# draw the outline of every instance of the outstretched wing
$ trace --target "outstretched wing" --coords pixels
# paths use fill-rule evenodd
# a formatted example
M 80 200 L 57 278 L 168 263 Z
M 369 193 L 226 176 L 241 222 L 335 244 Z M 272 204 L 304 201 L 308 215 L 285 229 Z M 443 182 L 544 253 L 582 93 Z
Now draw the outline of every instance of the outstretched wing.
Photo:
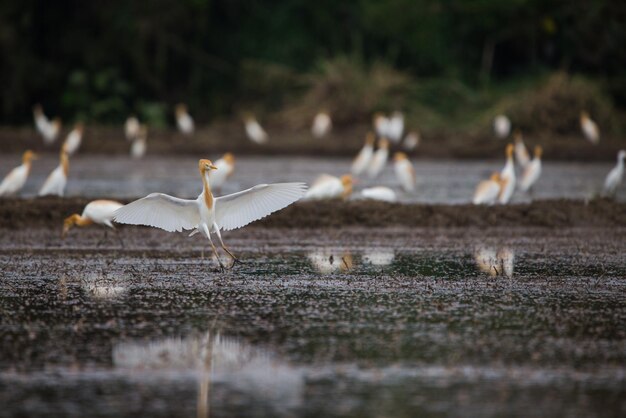
M 221 229 L 228 230 L 237 229 L 266 216 L 287 206 L 303 197 L 306 190 L 306 183 L 278 183 L 276 184 L 261 184 L 240 192 L 220 197 L 215 200 L 215 220 L 217 224 Z
M 184 229 L 193 229 L 199 224 L 200 220 L 199 207 L 196 200 L 191 200 L 181 199 L 160 193 L 153 193 L 143 198 L 137 200 L 126 205 L 115 211 L 113 218 L 115 222 L 127 224 L 144 225 L 160 228 L 171 232 L 175 231 L 179 232 Z

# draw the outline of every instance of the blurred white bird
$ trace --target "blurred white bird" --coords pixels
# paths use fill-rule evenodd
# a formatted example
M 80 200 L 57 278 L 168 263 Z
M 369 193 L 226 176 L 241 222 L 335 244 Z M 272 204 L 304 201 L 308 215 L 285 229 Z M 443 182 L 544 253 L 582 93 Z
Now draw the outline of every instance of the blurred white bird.
M 353 180 L 351 175 L 344 175 L 339 178 L 328 174 L 321 174 L 314 182 L 306 193 L 304 198 L 308 200 L 316 200 L 342 198 L 346 199 L 352 194 Z
M 505 165 L 500 174 L 501 179 L 503 182 L 499 197 L 499 203 L 503 204 L 507 204 L 511 199 L 515 189 L 516 185 L 516 180 L 514 162 L 513 156 L 514 148 L 513 144 L 508 143 L 506 149 L 506 154 L 507 160 Z
M 421 137 L 418 131 L 410 131 L 406 136 L 403 142 L 403 146 L 407 151 L 411 151 L 418 147 L 420 143 L 421 139 Z
M 22 156 L 22 164 L 19 166 L 11 170 L 4 178 L 0 185 L 0 196 L 9 196 L 18 193 L 23 187 L 31 170 L 32 160 L 37 158 L 37 155 L 30 150 L 26 150 Z
M 480 247 L 475 250 L 474 255 L 475 261 L 477 266 L 480 271 L 493 277 L 500 276 L 512 277 L 514 264 L 514 254 L 512 250 L 506 247 L 501 248 L 496 252 L 492 247 Z
M 370 165 L 369 163 L 368 174 L 371 179 L 378 177 L 385 167 L 388 159 L 389 151 L 389 143 L 387 139 L 383 138 L 378 141 L 378 149 L 374 152 Z
M 387 137 L 389 133 L 389 129 L 390 119 L 380 112 L 376 112 L 373 117 L 373 123 L 376 134 L 379 138 Z
M 495 133 L 498 138 L 503 139 L 507 138 L 509 136 L 511 128 L 511 121 L 507 116 L 503 115 L 499 115 L 494 118 L 493 124 L 493 128 Z
M 584 135 L 592 144 L 597 145 L 600 139 L 600 132 L 598 127 L 596 123 L 592 120 L 587 112 L 583 111 L 580 115 L 580 123 L 581 129 Z
M 245 126 L 245 130 L 247 135 L 250 140 L 258 144 L 263 144 L 267 143 L 268 139 L 268 135 L 266 132 L 258 122 L 253 116 L 247 116 L 244 120 Z
M 175 115 L 178 128 L 180 132 L 186 135 L 191 135 L 194 131 L 194 123 L 193 118 L 189 115 L 188 110 L 186 105 L 181 103 L 176 105 L 175 110 Z
M 329 114 L 323 110 L 315 116 L 311 129 L 312 135 L 317 138 L 321 138 L 327 135 L 330 131 L 332 127 L 332 121 Z
M 33 111 L 34 119 L 37 130 L 42 136 L 46 145 L 52 144 L 57 138 L 60 132 L 61 128 L 61 121 L 58 117 L 50 121 L 43 111 L 42 106 L 38 104 L 33 107 Z
M 215 162 L 216 170 L 210 170 L 209 177 L 211 181 L 211 184 L 215 189 L 220 190 L 223 185 L 226 181 L 232 174 L 234 172 L 235 164 L 235 156 L 231 153 L 225 153 L 222 157 Z
M 363 147 L 353 162 L 351 170 L 352 174 L 356 176 L 360 175 L 369 165 L 374 152 L 374 147 L 375 137 L 373 133 L 369 132 L 366 136 L 365 143 Z
M 138 135 L 140 131 L 140 122 L 135 116 L 131 116 L 127 118 L 124 126 L 125 136 L 128 141 L 134 140 Z
M 518 130 L 514 134 L 514 144 L 515 158 L 517 162 L 522 169 L 526 167 L 530 162 L 530 157 L 526 147 L 524 143 L 522 134 Z
M 383 186 L 376 186 L 374 187 L 366 188 L 361 191 L 361 196 L 366 199 L 375 200 L 393 203 L 397 201 L 397 196 L 395 192 L 391 188 Z
M 65 148 L 63 146 L 60 152 L 60 163 L 49 175 L 38 193 L 39 196 L 52 195 L 63 197 L 65 190 L 69 173 L 69 157 Z
M 81 215 L 77 214 L 73 214 L 67 217 L 64 221 L 62 236 L 64 238 L 73 226 L 77 226 L 84 227 L 95 223 L 96 224 L 102 225 L 115 229 L 111 222 L 115 211 L 123 206 L 121 203 L 110 200 L 94 200 L 86 205 Z
M 531 190 L 531 189 L 540 177 L 542 168 L 541 158 L 542 154 L 542 146 L 536 146 L 534 150 L 534 157 L 532 161 L 527 164 L 523 172 L 519 182 L 519 186 L 521 190 L 525 192 Z
M 209 234 L 215 233 L 223 250 L 236 262 L 237 259 L 222 241 L 220 229 L 229 230 L 240 228 L 256 220 L 260 219 L 293 203 L 301 198 L 306 190 L 306 185 L 302 183 L 261 184 L 240 192 L 215 198 L 212 194 L 209 175 L 209 171 L 217 169 L 210 160 L 202 159 L 198 163 L 203 185 L 203 190 L 196 200 L 181 199 L 160 193 L 153 193 L 143 198 L 130 203 L 117 210 L 114 215 L 114 222 L 155 227 L 170 231 L 193 230 L 190 236 L 200 231 L 208 239 L 221 268 L 225 269 Z
M 402 139 L 404 131 L 404 115 L 398 111 L 394 111 L 389 119 L 388 128 L 388 139 L 394 143 L 398 143 Z
M 405 192 L 410 193 L 414 192 L 416 187 L 416 177 L 414 168 L 412 164 L 405 153 L 401 152 L 397 152 L 394 156 L 394 167 L 397 178 Z
M 67 136 L 64 143 L 64 147 L 69 155 L 73 155 L 79 148 L 81 144 L 84 130 L 84 127 L 82 123 L 76 123 L 74 128 Z
M 148 127 L 145 125 L 140 125 L 139 130 L 132 142 L 131 147 L 130 154 L 133 159 L 141 159 L 145 154 L 147 149 L 147 145 Z
M 484 204 L 488 205 L 492 205 L 496 203 L 502 187 L 502 181 L 499 173 L 496 172 L 492 174 L 489 180 L 484 180 L 479 183 L 475 191 L 473 198 L 473 204 L 478 205 Z
M 617 157 L 617 165 L 610 171 L 605 180 L 604 185 L 604 192 L 605 196 L 614 196 L 618 187 L 621 183 L 623 178 L 624 172 L 624 160 L 626 157 L 626 150 L 619 150 Z

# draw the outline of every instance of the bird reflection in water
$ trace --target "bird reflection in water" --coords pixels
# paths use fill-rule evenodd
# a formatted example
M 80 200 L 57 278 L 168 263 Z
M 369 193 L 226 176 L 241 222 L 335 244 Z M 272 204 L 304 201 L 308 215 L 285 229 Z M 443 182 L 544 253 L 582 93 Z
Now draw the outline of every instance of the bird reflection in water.
M 512 277 L 514 268 L 514 251 L 507 247 L 500 247 L 496 249 L 492 247 L 478 247 L 474 253 L 474 258 L 477 266 L 480 271 L 494 277 L 499 276 Z
M 353 257 L 349 251 L 344 251 L 324 249 L 308 252 L 307 256 L 313 266 L 319 273 L 326 274 L 337 272 L 346 272 L 352 269 L 354 265 Z

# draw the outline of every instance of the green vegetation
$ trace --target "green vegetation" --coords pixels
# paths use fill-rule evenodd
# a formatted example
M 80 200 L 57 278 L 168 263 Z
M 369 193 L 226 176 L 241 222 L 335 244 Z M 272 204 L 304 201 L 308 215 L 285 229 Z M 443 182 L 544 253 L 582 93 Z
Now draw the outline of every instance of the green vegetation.
M 510 0 L 363 0 L 351 1 L 157 0 L 142 2 L 112 0 L 107 2 L 11 0 L 0 3 L 0 48 L 5 59 L 0 62 L 0 78 L 4 90 L 0 104 L 0 123 L 28 123 L 32 104 L 42 102 L 45 108 L 67 120 L 80 119 L 102 123 L 119 123 L 131 112 L 157 126 L 170 123 L 172 104 L 186 102 L 200 123 L 249 111 L 275 115 L 293 126 L 299 126 L 321 107 L 331 110 L 338 124 L 369 118 L 374 110 L 404 109 L 409 119 L 426 128 L 470 128 L 481 125 L 497 111 L 508 111 L 522 127 L 531 130 L 539 125 L 561 132 L 570 128 L 581 107 L 589 108 L 595 118 L 619 131 L 616 115 L 626 107 L 626 28 L 623 24 L 626 4 L 612 0 Z

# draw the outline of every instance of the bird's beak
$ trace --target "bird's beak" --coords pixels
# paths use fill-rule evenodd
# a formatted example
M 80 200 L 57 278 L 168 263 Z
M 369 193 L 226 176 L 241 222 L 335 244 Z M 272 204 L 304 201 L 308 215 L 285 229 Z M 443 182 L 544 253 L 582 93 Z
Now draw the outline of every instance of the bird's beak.
M 209 168 L 213 170 L 217 170 L 218 168 L 214 165 L 210 165 Z

